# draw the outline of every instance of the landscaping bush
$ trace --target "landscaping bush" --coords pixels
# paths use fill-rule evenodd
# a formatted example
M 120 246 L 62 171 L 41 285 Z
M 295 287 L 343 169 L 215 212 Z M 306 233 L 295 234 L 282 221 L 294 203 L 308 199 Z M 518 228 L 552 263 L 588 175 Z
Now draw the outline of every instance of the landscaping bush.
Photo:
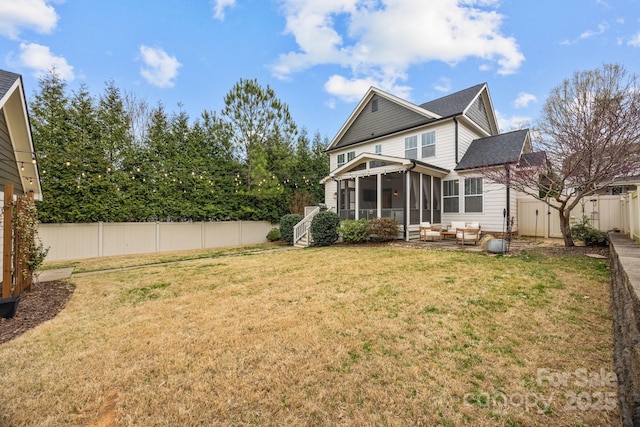
M 296 224 L 300 222 L 303 218 L 303 216 L 298 214 L 289 214 L 282 217 L 280 221 L 280 228 L 281 239 L 291 245 L 293 244 L 294 232 L 293 230 Z
M 338 234 L 337 230 L 340 223 L 340 217 L 336 213 L 328 211 L 321 211 L 312 219 L 310 231 L 315 246 L 326 246 L 334 244 L 338 239 Z
M 367 224 L 367 231 L 371 236 L 371 240 L 382 241 L 388 241 L 395 240 L 399 231 L 399 224 L 394 219 L 388 218 L 377 218 L 370 220 Z
M 270 230 L 266 236 L 267 240 L 271 242 L 281 240 L 281 233 L 279 227 L 275 227 Z
M 360 219 L 358 220 L 346 220 L 342 221 L 338 229 L 338 233 L 341 237 L 344 242 L 352 244 L 356 244 L 365 242 L 369 238 L 369 233 L 367 230 L 367 219 Z
M 589 225 L 588 220 L 585 219 L 583 222 L 577 224 L 572 227 L 571 232 L 573 238 L 578 239 L 584 242 L 585 246 L 608 246 L 608 238 L 607 234 Z

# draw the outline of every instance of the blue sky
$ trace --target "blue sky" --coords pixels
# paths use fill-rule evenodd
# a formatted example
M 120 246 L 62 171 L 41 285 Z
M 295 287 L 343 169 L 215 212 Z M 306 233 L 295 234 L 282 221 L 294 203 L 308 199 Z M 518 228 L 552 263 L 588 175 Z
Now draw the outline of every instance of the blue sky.
M 526 122 L 534 126 L 549 91 L 575 72 L 597 68 L 606 63 L 620 63 L 633 73 L 640 73 L 640 0 L 540 0 L 533 2 L 518 0 L 97 0 L 0 0 L 0 68 L 22 74 L 29 99 L 37 89 L 38 76 L 54 67 L 73 90 L 84 82 L 94 96 L 101 93 L 107 80 L 155 106 L 160 101 L 168 111 L 185 110 L 193 120 L 204 110 L 221 111 L 224 96 L 240 78 L 256 78 L 263 86 L 270 85 L 280 99 L 287 103 L 297 125 L 332 138 L 371 85 L 418 104 L 486 81 L 503 131 L 520 127 Z

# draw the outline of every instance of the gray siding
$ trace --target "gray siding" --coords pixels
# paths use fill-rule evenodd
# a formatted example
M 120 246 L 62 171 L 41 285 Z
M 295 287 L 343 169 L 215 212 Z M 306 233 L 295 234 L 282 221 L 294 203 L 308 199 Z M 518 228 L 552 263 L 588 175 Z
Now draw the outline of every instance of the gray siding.
M 488 117 L 486 108 L 486 104 L 481 94 L 474 102 L 473 102 L 467 111 L 466 115 L 473 121 L 477 124 L 484 130 L 490 134 L 492 134 L 491 128 Z
M 0 110 L 0 184 L 3 188 L 6 183 L 21 183 L 20 177 L 17 174 L 15 154 L 11 143 L 4 113 L 4 110 Z M 14 184 L 14 194 L 22 194 L 24 191 L 21 184 Z
M 382 97 L 374 96 L 368 103 L 363 110 L 358 116 L 342 138 L 334 148 L 339 148 L 365 141 L 369 139 L 391 134 L 403 130 L 409 129 L 429 122 L 434 120 L 426 117 Z M 372 103 L 376 99 L 378 103 L 378 110 L 372 112 Z

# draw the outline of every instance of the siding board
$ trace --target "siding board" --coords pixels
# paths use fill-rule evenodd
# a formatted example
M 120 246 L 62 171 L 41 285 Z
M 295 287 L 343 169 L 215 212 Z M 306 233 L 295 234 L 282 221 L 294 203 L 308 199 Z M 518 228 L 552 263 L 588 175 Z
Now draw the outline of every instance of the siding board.
M 375 96 L 369 102 L 358 116 L 337 145 L 336 148 L 343 147 L 375 137 L 422 125 L 434 120 L 421 115 L 383 97 Z M 376 99 L 378 103 L 378 110 L 372 112 L 371 102 Z

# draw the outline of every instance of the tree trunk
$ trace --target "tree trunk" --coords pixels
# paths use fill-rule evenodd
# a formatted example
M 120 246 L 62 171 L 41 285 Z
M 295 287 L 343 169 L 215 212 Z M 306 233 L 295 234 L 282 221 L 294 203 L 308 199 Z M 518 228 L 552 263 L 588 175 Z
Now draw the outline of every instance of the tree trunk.
M 560 227 L 563 236 L 565 247 L 571 247 L 575 246 L 571 233 L 570 216 L 570 210 L 565 211 L 564 209 L 559 209 Z

